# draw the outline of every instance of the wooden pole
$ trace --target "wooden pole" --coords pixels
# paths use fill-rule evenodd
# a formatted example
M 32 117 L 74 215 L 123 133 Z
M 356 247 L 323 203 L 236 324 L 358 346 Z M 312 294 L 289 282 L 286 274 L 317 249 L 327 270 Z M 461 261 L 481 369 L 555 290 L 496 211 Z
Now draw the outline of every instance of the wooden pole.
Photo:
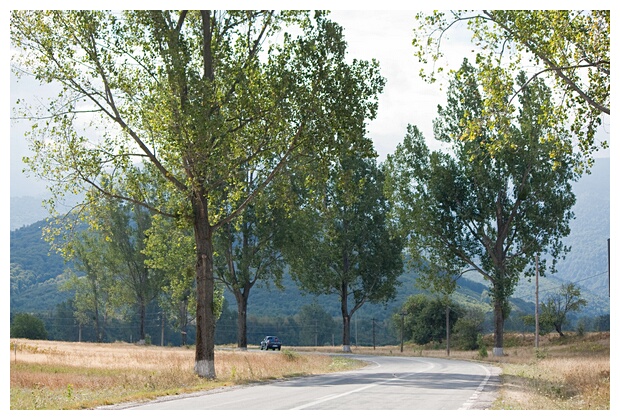
M 535 299 L 535 348 L 539 348 L 539 292 L 538 269 L 539 269 L 538 262 L 538 254 L 536 257 L 536 276 Z

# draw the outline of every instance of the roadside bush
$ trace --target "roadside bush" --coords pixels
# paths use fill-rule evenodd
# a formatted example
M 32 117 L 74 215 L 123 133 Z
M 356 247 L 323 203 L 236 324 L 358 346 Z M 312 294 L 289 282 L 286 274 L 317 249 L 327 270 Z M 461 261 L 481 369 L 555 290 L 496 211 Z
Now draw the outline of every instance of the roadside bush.
M 10 337 L 12 338 L 41 339 L 46 340 L 48 335 L 42 320 L 35 316 L 27 313 L 17 313 L 14 317 L 10 327 Z
M 483 330 L 484 318 L 485 314 L 481 311 L 476 309 L 470 309 L 461 317 L 457 321 L 455 325 L 454 332 L 455 341 L 457 347 L 463 350 L 476 350 L 480 348 L 479 337 Z
M 398 312 L 393 315 L 392 322 L 395 330 L 400 331 L 401 327 L 401 322 L 404 321 L 404 338 L 406 341 L 410 340 L 419 345 L 424 345 L 433 342 L 442 343 L 446 336 L 446 304 L 438 298 L 431 298 L 422 294 L 418 294 L 409 297 Z M 460 308 L 455 303 L 450 303 L 449 323 L 451 327 L 457 322 L 460 312 Z M 406 314 L 401 321 L 401 314 Z
M 488 354 L 487 347 L 484 341 L 482 334 L 479 334 L 477 339 L 478 351 L 480 358 L 484 358 L 488 357 Z

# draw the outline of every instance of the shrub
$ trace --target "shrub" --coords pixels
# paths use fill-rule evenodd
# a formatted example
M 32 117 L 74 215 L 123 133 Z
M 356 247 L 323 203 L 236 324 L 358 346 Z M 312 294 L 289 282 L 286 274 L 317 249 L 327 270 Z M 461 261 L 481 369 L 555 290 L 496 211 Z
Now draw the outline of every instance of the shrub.
M 475 350 L 479 348 L 479 337 L 483 329 L 482 327 L 484 322 L 484 314 L 481 310 L 471 309 L 464 316 L 460 317 L 456 323 L 454 330 L 455 340 L 458 347 L 464 350 Z
M 487 347 L 483 339 L 483 335 L 479 334 L 477 339 L 478 351 L 479 355 L 481 358 L 485 358 L 488 356 Z
M 35 316 L 27 313 L 20 313 L 15 315 L 10 327 L 10 337 L 13 338 L 40 339 L 47 339 L 48 335 L 42 320 Z

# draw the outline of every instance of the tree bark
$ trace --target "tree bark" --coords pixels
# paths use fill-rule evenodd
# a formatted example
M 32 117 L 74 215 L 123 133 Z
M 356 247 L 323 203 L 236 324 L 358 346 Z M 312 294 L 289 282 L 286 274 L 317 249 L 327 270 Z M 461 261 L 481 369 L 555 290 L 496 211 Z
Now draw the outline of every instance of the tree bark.
M 497 299 L 495 299 L 494 306 L 494 343 L 493 354 L 496 356 L 503 356 L 503 336 L 504 320 L 503 303 Z
M 247 351 L 247 300 L 248 302 L 247 296 L 239 290 L 235 290 L 235 296 L 237 303 L 237 310 L 238 314 L 237 321 L 237 340 L 238 348 L 243 351 Z
M 343 291 L 346 292 L 341 294 L 341 310 L 343 321 L 343 346 L 342 348 L 343 352 L 349 353 L 351 352 L 350 343 L 350 322 L 351 318 L 348 312 L 347 299 L 346 288 L 346 284 L 343 283 Z
M 205 194 L 197 192 L 192 199 L 194 214 L 194 230 L 196 246 L 196 289 L 197 293 L 196 312 L 196 339 L 195 372 L 198 376 L 210 379 L 216 379 L 214 360 L 214 342 L 215 328 L 214 305 L 213 246 L 212 237 L 212 228 L 209 223 Z

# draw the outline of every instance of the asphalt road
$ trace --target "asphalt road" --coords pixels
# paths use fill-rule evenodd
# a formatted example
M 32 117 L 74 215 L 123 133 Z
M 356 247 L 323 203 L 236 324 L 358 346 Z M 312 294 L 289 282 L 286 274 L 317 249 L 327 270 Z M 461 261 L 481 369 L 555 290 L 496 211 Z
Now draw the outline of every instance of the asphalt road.
M 366 367 L 358 370 L 277 381 L 264 384 L 235 387 L 182 396 L 168 397 L 144 404 L 116 408 L 135 410 L 459 410 L 488 408 L 495 398 L 499 379 L 499 369 L 486 365 L 468 361 L 418 357 L 387 357 L 351 355 L 371 363 Z

